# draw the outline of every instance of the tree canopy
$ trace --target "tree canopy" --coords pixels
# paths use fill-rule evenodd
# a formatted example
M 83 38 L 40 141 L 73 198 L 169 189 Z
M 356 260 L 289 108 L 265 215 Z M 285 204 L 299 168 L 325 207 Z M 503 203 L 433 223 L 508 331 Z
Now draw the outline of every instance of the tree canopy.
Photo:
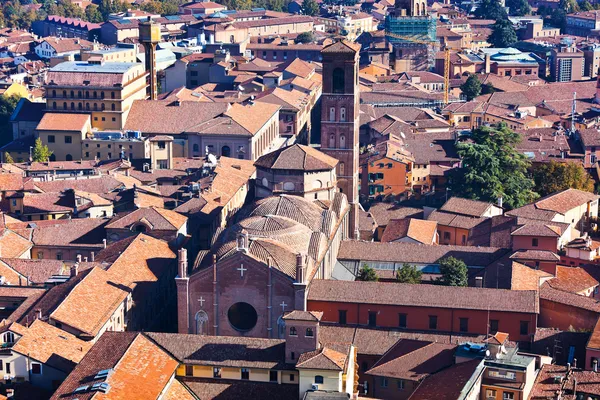
M 296 43 L 310 43 L 314 41 L 315 40 L 315 36 L 313 32 L 301 32 L 296 38 Z
M 317 2 L 314 0 L 303 0 L 302 5 L 302 13 L 309 16 L 313 16 L 318 15 L 319 11 L 319 7 Z
M 35 162 L 48 162 L 53 152 L 49 150 L 48 146 L 43 144 L 40 138 L 38 137 L 35 142 L 32 155 L 32 160 Z
M 530 14 L 532 10 L 527 0 L 506 0 L 506 4 L 509 9 L 511 15 L 520 16 L 524 16 Z
M 417 284 L 421 283 L 421 279 L 422 273 L 417 267 L 406 263 L 404 263 L 402 267 L 397 271 L 396 276 L 396 280 L 401 283 L 406 283 Z
M 448 286 L 468 286 L 468 269 L 466 265 L 463 261 L 450 256 L 439 261 L 439 265 L 441 276 L 438 280 L 439 283 Z
M 590 192 L 594 192 L 594 181 L 582 165 L 574 162 L 557 162 L 552 160 L 548 163 L 543 163 L 532 168 L 532 172 L 535 183 L 536 190 L 540 196 L 545 196 L 549 194 L 571 188 Z
M 520 141 L 520 136 L 502 123 L 494 127 L 483 126 L 473 130 L 471 138 L 473 142 L 465 142 L 457 144 L 457 151 L 462 160 L 462 167 L 454 170 L 450 176 L 449 187 L 453 195 L 476 200 L 496 202 L 499 197 L 503 198 L 504 205 L 509 208 L 514 208 L 522 206 L 536 199 L 538 195 L 534 191 L 534 181 L 528 176 L 529 161 L 515 149 L 515 145 Z
M 481 83 L 478 78 L 475 74 L 470 74 L 465 83 L 460 86 L 462 93 L 466 96 L 468 101 L 472 100 L 480 94 L 482 88 Z
M 378 281 L 378 278 L 375 270 L 371 267 L 366 264 L 365 264 L 360 268 L 358 276 L 357 275 L 356 280 L 361 281 Z
M 13 96 L 7 97 L 0 95 L 0 146 L 1 146 L 13 140 L 13 136 L 12 127 L 9 121 L 11 116 L 17 105 L 20 99 L 17 95 Z
M 474 14 L 477 19 L 505 20 L 506 20 L 508 16 L 505 9 L 502 6 L 498 0 L 482 0 L 475 11 Z
M 7 152 L 5 152 L 3 158 L 5 163 L 10 163 L 10 164 L 14 163 L 14 160 L 11 155 Z
M 492 27 L 492 33 L 487 40 L 492 44 L 493 47 L 503 48 L 512 46 L 518 40 L 515 29 L 510 21 L 506 19 L 498 19 Z

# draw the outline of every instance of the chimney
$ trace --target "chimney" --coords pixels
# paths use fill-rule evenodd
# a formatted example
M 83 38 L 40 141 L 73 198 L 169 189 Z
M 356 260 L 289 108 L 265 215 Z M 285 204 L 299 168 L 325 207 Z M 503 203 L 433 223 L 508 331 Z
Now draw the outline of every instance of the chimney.
M 187 256 L 187 249 L 183 248 L 178 250 L 178 277 L 181 278 L 186 278 L 187 276 L 188 265 Z
M 486 54 L 485 57 L 485 73 L 488 74 L 491 72 L 491 56 L 488 54 Z
M 107 240 L 105 239 L 104 238 L 102 242 L 103 244 L 103 248 L 106 249 L 107 245 Z
M 598 372 L 598 359 L 593 359 L 592 364 L 592 368 L 594 372 Z
M 303 254 L 298 253 L 296 256 L 296 282 L 299 283 L 305 283 L 305 270 L 304 259 L 302 255 Z
M 77 263 L 80 263 L 82 261 L 82 257 L 81 254 L 77 254 L 76 259 Z
M 41 319 L 40 320 L 42 319 L 42 310 L 40 309 L 36 309 L 36 315 L 37 319 Z
M 503 197 L 501 196 L 499 196 L 497 200 L 497 203 L 498 207 L 502 208 L 503 206 Z
M 70 277 L 73 278 L 77 276 L 78 272 L 79 262 L 76 262 L 72 267 L 71 265 L 70 272 Z
M 88 262 L 88 257 L 84 257 L 83 260 L 84 262 Z
M 91 251 L 93 252 L 90 252 L 90 261 L 94 262 L 95 260 L 95 252 Z
M 573 360 L 573 368 L 577 368 L 577 360 L 575 357 Z
M 475 287 L 480 288 L 484 287 L 483 286 L 483 277 L 479 276 L 475 277 Z

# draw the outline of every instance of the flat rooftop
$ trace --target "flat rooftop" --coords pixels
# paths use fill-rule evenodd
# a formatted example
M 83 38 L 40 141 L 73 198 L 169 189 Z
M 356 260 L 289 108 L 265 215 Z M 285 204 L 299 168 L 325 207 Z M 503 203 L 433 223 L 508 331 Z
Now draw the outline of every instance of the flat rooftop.
M 51 72 L 70 72 L 79 73 L 83 72 L 90 73 L 124 73 L 135 66 L 142 65 L 141 63 L 108 62 L 103 64 L 91 64 L 84 62 L 77 61 L 75 62 L 63 62 L 50 69 Z

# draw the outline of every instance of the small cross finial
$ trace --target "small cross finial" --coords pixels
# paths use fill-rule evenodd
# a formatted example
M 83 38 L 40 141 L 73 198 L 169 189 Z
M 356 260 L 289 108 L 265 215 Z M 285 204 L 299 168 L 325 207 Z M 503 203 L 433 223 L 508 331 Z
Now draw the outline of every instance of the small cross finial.
M 202 296 L 197 300 L 200 302 L 200 307 L 203 307 L 203 303 L 205 302 L 205 298 L 204 300 Z
M 244 272 L 248 270 L 245 268 L 244 267 L 242 263 L 241 266 L 236 270 L 240 271 L 241 278 L 245 277 L 244 276 Z
M 282 312 L 285 312 L 285 308 L 287 305 L 283 300 L 282 303 L 280 305 L 282 309 Z

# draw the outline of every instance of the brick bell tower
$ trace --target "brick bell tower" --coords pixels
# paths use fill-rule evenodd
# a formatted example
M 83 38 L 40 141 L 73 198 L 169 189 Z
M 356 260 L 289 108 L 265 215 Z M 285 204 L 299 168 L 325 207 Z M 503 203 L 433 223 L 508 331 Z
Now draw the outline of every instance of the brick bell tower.
M 323 81 L 323 90 L 321 98 L 321 151 L 339 160 L 336 172 L 340 191 L 346 195 L 351 206 L 348 233 L 351 238 L 358 239 L 359 173 L 359 59 L 360 45 L 343 39 L 322 49 Z

